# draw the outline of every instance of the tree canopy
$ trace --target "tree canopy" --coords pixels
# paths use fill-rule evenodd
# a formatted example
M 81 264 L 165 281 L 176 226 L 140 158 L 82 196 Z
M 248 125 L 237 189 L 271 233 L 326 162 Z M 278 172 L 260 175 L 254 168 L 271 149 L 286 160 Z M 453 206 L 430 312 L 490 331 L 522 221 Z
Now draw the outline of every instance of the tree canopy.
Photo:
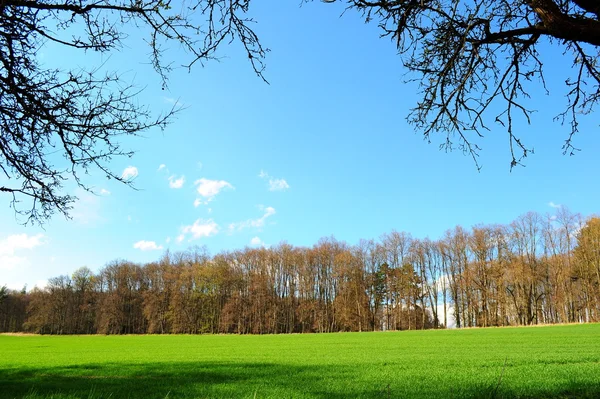
M 0 300 L 0 332 L 31 332 L 51 334 L 232 333 L 245 334 L 401 330 L 449 327 L 479 327 L 586 322 L 600 322 L 600 219 L 593 217 L 585 219 L 563 207 L 555 216 L 531 212 L 522 215 L 509 224 L 477 225 L 471 228 L 455 227 L 438 239 L 420 239 L 407 232 L 393 230 L 375 239 L 361 240 L 355 246 L 331 237 L 323 238 L 310 247 L 297 247 L 284 243 L 272 246 L 223 251 L 211 257 L 206 248 L 195 247 L 185 252 L 166 252 L 158 261 L 141 264 L 120 260 L 111 262 L 96 273 L 87 268 L 77 269 L 72 276 L 63 275 L 49 279 L 46 287 L 25 292 L 7 290 L 5 301 Z

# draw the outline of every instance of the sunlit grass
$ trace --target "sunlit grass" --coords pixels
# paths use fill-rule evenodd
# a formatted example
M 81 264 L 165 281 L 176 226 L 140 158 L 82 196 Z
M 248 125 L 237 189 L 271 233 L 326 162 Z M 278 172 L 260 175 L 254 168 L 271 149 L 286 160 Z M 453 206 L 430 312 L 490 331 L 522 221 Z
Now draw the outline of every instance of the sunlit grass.
M 511 328 L 368 333 L 352 333 L 297 335 L 229 336 L 0 336 L 0 398 L 48 399 L 53 398 L 248 398 L 423 398 L 493 398 L 600 398 L 600 324 L 531 328 Z

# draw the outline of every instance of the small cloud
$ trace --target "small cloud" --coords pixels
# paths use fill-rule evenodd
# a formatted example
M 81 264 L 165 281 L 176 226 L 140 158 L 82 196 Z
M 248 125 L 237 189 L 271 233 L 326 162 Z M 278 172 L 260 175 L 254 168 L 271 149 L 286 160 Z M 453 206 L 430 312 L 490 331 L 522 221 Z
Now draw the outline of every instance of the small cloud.
M 160 164 L 157 170 L 158 171 L 160 171 L 166 168 L 166 165 L 164 164 Z
M 179 178 L 176 178 L 175 175 L 168 177 L 169 183 L 169 187 L 174 189 L 178 189 L 182 188 L 185 182 L 185 178 L 183 175 Z
M 121 176 L 122 180 L 131 180 L 137 177 L 138 175 L 138 170 L 136 167 L 132 166 L 127 166 L 129 167 L 125 168 Z
M 265 226 L 266 220 L 268 218 L 276 213 L 275 209 L 272 207 L 268 207 L 264 209 L 265 212 L 261 218 L 255 219 L 249 219 L 245 221 L 236 223 L 232 223 L 228 226 L 230 234 L 236 231 L 241 231 L 248 228 L 253 228 L 260 229 Z
M 167 244 L 170 243 L 171 239 L 171 237 L 167 237 L 165 241 Z
M 235 189 L 229 182 L 222 180 L 211 180 L 204 178 L 195 181 L 194 184 L 197 188 L 197 193 L 206 200 L 202 203 L 206 203 L 209 202 L 224 189 L 230 188 L 231 189 Z M 195 201 L 195 206 L 197 206 L 196 203 Z
M 251 239 L 250 244 L 253 246 L 265 246 L 264 242 L 257 236 L 256 236 Z
M 285 179 L 270 179 L 269 182 L 269 191 L 282 191 L 290 188 L 289 184 L 287 183 Z
M 48 284 L 48 280 L 37 280 L 34 285 L 34 289 L 36 287 L 39 289 L 45 289 Z
M 197 167 L 200 171 L 203 167 L 203 163 L 199 161 L 198 163 L 197 161 Z
M 133 246 L 133 248 L 138 249 L 142 251 L 146 251 L 159 250 L 163 249 L 162 245 L 158 245 L 153 241 L 148 241 L 143 240 L 136 242 Z
M 0 240 L 0 270 L 11 270 L 18 267 L 22 268 L 29 264 L 27 257 L 19 256 L 15 253 L 27 250 L 31 250 L 46 243 L 42 240 L 45 238 L 43 234 L 38 234 L 30 237 L 28 234 L 15 234 Z
M 166 103 L 171 104 L 175 106 L 182 105 L 182 102 L 178 99 L 177 99 L 170 97 L 165 97 L 167 96 L 163 97 L 163 101 Z
M 16 251 L 24 249 L 32 249 L 36 247 L 44 244 L 43 240 L 44 236 L 43 234 L 39 234 L 32 236 L 27 235 L 29 234 L 14 234 L 16 235 L 11 235 L 4 239 L 0 240 L 0 255 L 12 254 Z
M 283 191 L 289 189 L 290 187 L 286 180 L 281 178 L 275 178 L 271 176 L 266 172 L 262 170 L 258 176 L 262 179 L 267 179 L 268 183 L 269 191 Z
M 452 329 L 456 328 L 456 319 L 455 314 L 456 312 L 453 304 L 448 303 L 446 306 L 447 325 L 446 328 L 451 329 Z M 436 305 L 438 317 L 440 318 L 440 322 L 442 322 L 443 324 L 444 318 L 444 306 L 445 305 L 441 304 Z
M 550 201 L 547 205 L 553 208 L 557 208 L 555 209 L 561 208 L 562 205 L 558 204 L 553 203 L 555 202 Z
M 130 222 L 132 221 L 132 218 L 129 214 L 127 217 L 127 221 Z
M 110 191 L 103 188 L 103 189 L 100 190 L 100 195 L 104 196 L 108 196 L 112 194 L 111 193 Z
M 75 190 L 75 194 L 78 199 L 74 204 L 73 208 L 70 213 L 73 220 L 81 225 L 93 226 L 103 221 L 103 217 L 101 215 L 101 201 L 98 196 L 95 195 L 80 188 Z
M 194 207 L 197 207 L 201 205 L 202 204 L 207 204 L 205 203 L 200 199 L 198 198 L 196 199 L 195 199 L 194 203 Z
M 197 219 L 192 225 L 184 226 L 181 229 L 182 234 L 177 238 L 177 241 L 180 242 L 184 240 L 186 235 L 191 235 L 190 240 L 197 239 L 204 237 L 209 237 L 217 234 L 219 230 L 219 226 L 211 219 L 205 220 L 201 219 Z

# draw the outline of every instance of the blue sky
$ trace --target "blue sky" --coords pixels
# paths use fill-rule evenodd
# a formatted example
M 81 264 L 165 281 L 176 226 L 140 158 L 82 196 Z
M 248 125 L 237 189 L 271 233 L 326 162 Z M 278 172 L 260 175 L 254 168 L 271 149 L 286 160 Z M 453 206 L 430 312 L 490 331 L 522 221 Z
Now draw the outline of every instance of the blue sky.
M 517 131 L 536 150 L 523 167 L 511 169 L 506 131 L 490 122 L 491 131 L 480 143 L 482 171 L 478 172 L 472 160 L 459 152 L 447 153 L 438 150 L 438 143 L 427 144 L 405 121 L 409 109 L 417 103 L 417 85 L 403 83 L 405 72 L 392 42 L 380 38 L 376 25 L 366 25 L 351 11 L 340 18 L 340 5 L 315 2 L 298 7 L 298 1 L 253 4 L 253 14 L 259 22 L 256 29 L 264 45 L 271 49 L 266 61 L 269 86 L 256 77 L 242 52 L 235 44 L 220 50 L 221 60 L 187 71 L 178 69 L 171 74 L 168 90 L 162 91 L 158 78 L 147 63 L 148 50 L 133 31 L 122 52 L 108 56 L 73 54 L 55 46 L 46 46 L 39 56 L 50 65 L 87 67 L 101 61 L 144 88 L 139 100 L 157 110 L 166 110 L 176 101 L 187 107 L 165 131 L 148 131 L 143 138 L 127 139 L 123 145 L 138 152 L 132 159 L 115 159 L 110 166 L 118 173 L 131 172 L 137 191 L 103 178 L 102 173 L 94 173 L 86 179 L 99 195 L 92 195 L 69 185 L 66 190 L 80 197 L 72 213 L 73 221 L 56 216 L 44 228 L 20 226 L 4 197 L 0 213 L 0 284 L 15 288 L 43 284 L 46 279 L 86 266 L 96 271 L 115 258 L 140 262 L 157 260 L 165 250 L 180 251 L 193 245 L 206 246 L 211 252 L 284 242 L 306 247 L 331 234 L 354 245 L 360 238 L 375 239 L 393 229 L 435 239 L 457 224 L 468 227 L 481 223 L 508 223 L 525 212 L 555 213 L 558 203 L 587 216 L 598 212 L 599 139 L 597 121 L 592 115 L 583 119 L 575 144 L 584 149 L 575 156 L 563 156 L 560 151 L 568 129 L 552 120 L 564 102 L 561 70 L 571 66 L 561 61 L 560 50 L 549 48 L 545 56 L 551 96 L 533 87 L 531 104 L 537 111 L 530 126 L 518 120 Z M 168 54 L 175 59 L 185 56 L 174 49 Z

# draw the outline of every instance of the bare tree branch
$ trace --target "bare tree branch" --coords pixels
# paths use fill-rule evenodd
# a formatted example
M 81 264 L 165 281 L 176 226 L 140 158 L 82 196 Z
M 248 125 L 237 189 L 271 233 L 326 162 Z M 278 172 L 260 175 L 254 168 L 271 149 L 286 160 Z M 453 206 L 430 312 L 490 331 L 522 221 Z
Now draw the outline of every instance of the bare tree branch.
M 93 170 L 100 171 L 108 178 L 130 185 L 132 184 L 110 169 L 109 162 L 116 157 L 130 157 L 134 152 L 121 148 L 120 137 L 134 136 L 154 127 L 164 128 L 180 108 L 176 106 L 161 115 L 152 115 L 148 108 L 137 105 L 139 90 L 124 82 L 117 73 L 101 73 L 99 67 L 92 70 L 52 70 L 41 66 L 35 55 L 46 40 L 76 49 L 106 52 L 118 50 L 126 36 L 122 30 L 124 24 L 136 24 L 147 29 L 151 64 L 162 79 L 163 86 L 167 85 L 171 64 L 162 60 L 165 46 L 176 44 L 184 49 L 189 56 L 186 67 L 212 59 L 220 46 L 237 40 L 241 42 L 256 73 L 261 77 L 264 69 L 263 61 L 266 51 L 249 25 L 254 21 L 246 16 L 250 2 L 243 0 L 200 0 L 178 3 L 176 12 L 169 0 L 0 0 L 0 170 L 9 183 L 0 184 L 0 192 L 8 195 L 15 212 L 26 217 L 25 223 L 43 223 L 56 212 L 68 216 L 73 202 L 76 198 L 63 192 L 65 182 L 70 178 L 87 191 L 91 189 L 81 177 Z M 84 32 L 81 36 L 72 36 L 72 25 Z
M 553 47 L 563 49 L 565 57 L 571 57 L 576 73 L 565 71 L 567 98 L 566 111 L 556 118 L 571 127 L 563 149 L 565 153 L 573 153 L 572 141 L 577 129 L 579 116 L 590 112 L 600 97 L 598 54 L 600 43 L 600 3 L 592 0 L 480 0 L 472 1 L 450 0 L 339 0 L 346 4 L 346 10 L 357 10 L 367 22 L 375 21 L 382 30 L 382 36 L 391 38 L 397 45 L 403 63 L 415 76 L 410 80 L 419 83 L 421 98 L 407 118 L 429 142 L 434 135 L 442 135 L 440 147 L 445 150 L 459 149 L 472 157 L 478 167 L 479 141 L 487 131 L 486 120 L 495 120 L 507 130 L 512 167 L 521 163 L 524 158 L 534 150 L 521 140 L 522 133 L 515 130 L 514 118 L 518 117 L 529 123 L 533 112 L 529 98 L 535 84 L 548 92 L 539 49 Z

